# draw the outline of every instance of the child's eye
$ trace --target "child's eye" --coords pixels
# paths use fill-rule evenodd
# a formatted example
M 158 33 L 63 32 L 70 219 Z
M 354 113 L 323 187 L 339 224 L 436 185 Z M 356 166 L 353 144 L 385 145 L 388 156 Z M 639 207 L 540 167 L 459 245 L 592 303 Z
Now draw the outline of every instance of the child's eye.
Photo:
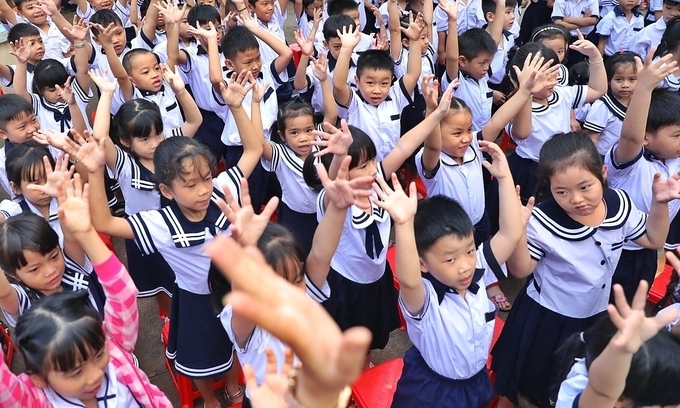
M 51 257 L 52 260 L 57 259 L 59 254 L 58 253 L 54 253 Z
M 453 258 L 449 258 L 451 259 L 447 259 L 445 262 L 447 263 L 451 263 L 455 262 L 455 259 Z
M 470 255 L 474 253 L 475 251 L 474 247 L 473 249 L 470 249 L 467 253 L 467 255 Z
M 37 272 L 39 268 L 37 267 L 35 267 L 28 270 L 29 273 L 33 273 Z
M 140 140 L 142 143 L 146 143 L 148 140 L 148 138 L 140 138 Z
M 591 185 L 587 185 L 585 186 L 584 186 L 580 189 L 585 190 L 589 190 L 591 187 Z

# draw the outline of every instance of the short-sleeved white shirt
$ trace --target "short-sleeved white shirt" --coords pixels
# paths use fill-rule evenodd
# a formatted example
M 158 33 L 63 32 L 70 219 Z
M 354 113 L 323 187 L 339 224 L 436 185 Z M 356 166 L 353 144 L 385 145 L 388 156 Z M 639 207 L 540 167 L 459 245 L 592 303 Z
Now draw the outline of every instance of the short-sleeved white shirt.
M 637 9 L 633 9 L 633 14 L 630 22 L 618 5 L 613 10 L 604 16 L 597 25 L 597 32 L 602 36 L 608 37 L 604 50 L 605 56 L 611 56 L 620 51 L 628 51 L 630 46 L 631 41 L 637 32 L 641 31 L 644 26 L 644 19 L 641 13 Z
M 161 208 L 161 201 L 160 194 L 156 186 L 154 173 L 145 167 L 137 160 L 119 147 L 116 145 L 116 161 L 114 169 L 108 169 L 110 176 L 117 181 L 125 198 L 125 210 L 126 214 L 134 214 L 142 211 L 157 210 Z
M 308 92 L 311 88 L 312 92 L 311 104 L 315 111 L 316 112 L 324 112 L 323 100 L 323 96 L 320 82 L 313 73 L 313 69 L 310 65 L 306 70 L 307 86 L 298 92 L 303 93 Z M 333 88 L 333 77 L 337 61 L 328 51 L 327 56 L 328 62 L 327 79 L 329 83 L 332 91 Z M 351 86 L 355 85 L 356 62 L 358 55 L 354 52 L 350 60 L 350 65 L 347 77 L 348 83 Z M 342 117 L 347 119 L 346 112 L 343 108 Z
M 284 144 L 276 143 L 269 141 L 272 151 L 272 156 L 271 161 L 267 161 L 264 157 L 261 160 L 262 165 L 265 170 L 276 173 L 277 178 L 281 184 L 282 192 L 281 200 L 291 209 L 299 213 L 312 214 L 316 214 L 316 201 L 318 193 L 310 188 L 306 183 L 303 176 L 303 170 L 304 160 L 297 156 L 294 151 Z M 314 154 L 314 150 L 308 154 Z
M 282 42 L 285 46 L 286 42 L 284 29 L 283 29 L 287 16 L 286 10 L 281 10 L 280 4 L 278 1 L 274 1 L 274 10 L 270 21 L 266 25 L 260 20 L 255 17 L 260 26 Z M 267 44 L 259 38 L 258 39 L 262 64 L 265 65 L 275 60 L 279 55 Z
M 511 32 L 506 30 L 503 30 L 501 42 L 498 45 L 498 47 L 490 66 L 492 74 L 489 79 L 489 82 L 493 84 L 500 84 L 505 76 L 507 61 L 508 63 L 508 52 L 515 44 L 515 39 Z
M 598 141 L 596 144 L 598 151 L 602 156 L 606 155 L 613 145 L 619 141 L 622 125 L 628 108 L 622 104 L 609 92 L 593 103 L 587 115 L 583 128 L 590 131 L 600 133 Z
M 486 22 L 482 8 L 481 0 L 469 0 L 465 3 L 461 1 L 458 6 L 457 31 L 458 35 L 459 35 L 472 28 L 481 28 Z M 434 17 L 437 32 L 448 32 L 449 26 L 448 16 L 438 5 L 434 10 Z M 456 3 L 449 0 L 449 4 L 453 5 Z
M 456 96 L 464 101 L 468 106 L 472 114 L 472 131 L 480 131 L 490 120 L 493 101 L 493 91 L 488 87 L 489 77 L 487 74 L 482 79 L 477 80 L 461 70 L 458 70 L 458 77 L 460 84 L 459 88 L 455 92 Z M 452 80 L 446 72 L 442 77 L 441 86 L 442 89 L 446 89 Z
M 178 65 L 179 70 L 186 78 L 186 83 L 191 90 L 194 99 L 198 107 L 205 110 L 212 110 L 213 103 L 213 86 L 209 79 L 209 58 L 207 52 L 202 46 L 198 45 L 193 49 L 183 49 L 186 56 L 186 63 Z M 221 52 L 219 55 L 220 61 L 220 66 L 224 67 L 224 57 Z
M 64 102 L 52 103 L 46 100 L 43 96 L 31 93 L 33 109 L 40 123 L 41 129 L 63 133 L 67 132 L 74 126 L 68 104 Z M 71 85 L 75 96 L 76 104 L 80 110 L 87 124 L 90 125 L 85 116 L 85 111 L 93 95 L 91 89 L 86 93 L 80 86 L 77 80 L 73 78 Z
M 551 17 L 553 21 L 566 17 L 574 17 L 581 18 L 589 9 L 591 13 L 591 17 L 599 17 L 600 11 L 598 0 L 555 0 Z M 595 29 L 595 25 L 590 26 L 586 26 L 579 29 L 584 36 L 588 35 Z M 577 37 L 577 30 L 575 29 L 570 31 L 570 35 L 573 37 Z
M 133 86 L 133 94 L 131 99 L 145 99 L 153 103 L 159 107 L 160 112 L 163 124 L 163 131 L 167 137 L 176 136 L 180 134 L 184 119 L 178 102 L 174 92 L 167 81 L 163 80 L 163 84 L 158 92 L 153 93 Z M 114 94 L 111 105 L 111 111 L 115 114 L 126 101 L 119 86 Z
M 571 368 L 565 380 L 561 384 L 559 390 L 555 408 L 579 408 L 575 403 L 576 399 L 586 388 L 588 381 L 588 373 L 585 358 L 578 358 Z
M 629 50 L 640 55 L 643 61 L 652 48 L 657 47 L 666 28 L 666 21 L 662 18 L 654 23 L 644 28 L 633 37 L 629 45 Z

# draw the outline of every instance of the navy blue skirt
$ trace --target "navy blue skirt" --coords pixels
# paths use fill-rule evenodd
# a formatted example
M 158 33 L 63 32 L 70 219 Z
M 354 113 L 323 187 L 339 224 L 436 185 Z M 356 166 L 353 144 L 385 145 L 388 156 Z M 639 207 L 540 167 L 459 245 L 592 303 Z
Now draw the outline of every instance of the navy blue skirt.
M 367 284 L 354 282 L 346 278 L 332 268 L 330 269 L 327 280 L 331 290 L 331 297 L 321 304 L 334 319 L 343 332 L 350 327 L 361 326 L 368 328 L 372 334 L 372 341 L 370 349 L 383 349 L 388 342 L 390 332 L 399 327 L 398 302 L 398 293 L 394 286 L 393 277 L 389 264 L 386 262 L 386 270 L 382 277 L 377 281 Z
M 278 222 L 289 230 L 304 250 L 306 255 L 308 255 L 311 249 L 315 231 L 318 225 L 317 217 L 316 213 L 307 214 L 294 211 L 281 200 L 279 207 Z
M 405 353 L 403 371 L 398 383 L 391 407 L 396 408 L 431 407 L 462 408 L 486 408 L 493 396 L 493 392 L 486 367 L 470 378 L 462 380 L 455 380 L 442 376 L 431 369 L 427 364 L 417 348 L 413 346 Z
M 504 396 L 514 403 L 518 404 L 518 394 L 521 394 L 539 407 L 549 407 L 551 396 L 556 396 L 558 390 L 557 377 L 557 357 L 554 353 L 569 336 L 587 329 L 603 316 L 606 311 L 584 319 L 566 317 L 543 307 L 527 295 L 525 287 L 520 292 L 515 300 L 498 340 L 491 352 L 493 358 L 492 369 L 496 374 L 494 389 L 499 395 Z
M 175 360 L 175 367 L 178 372 L 192 379 L 212 378 L 228 371 L 232 367 L 234 347 L 215 312 L 209 295 L 199 295 L 181 289 L 175 285 L 173 292 L 168 345 L 166 352 L 167 357 Z
M 510 170 L 515 184 L 520 186 L 520 193 L 523 203 L 526 203 L 529 198 L 536 195 L 536 191 L 538 183 L 538 163 L 530 159 L 526 159 L 521 157 L 514 152 L 507 157 Z
M 139 291 L 138 298 L 152 297 L 161 292 L 165 293 L 171 297 L 175 280 L 174 272 L 159 252 L 143 256 L 134 240 L 125 240 L 125 245 L 128 262 L 128 269 L 132 279 Z
M 650 287 L 654 279 L 656 274 L 658 258 L 656 250 L 649 249 L 633 250 L 624 250 L 622 252 L 621 257 L 613 275 L 611 288 L 615 284 L 619 284 L 623 287 L 625 295 L 630 304 L 641 280 L 647 281 Z M 610 303 L 613 303 L 613 290 L 610 299 Z

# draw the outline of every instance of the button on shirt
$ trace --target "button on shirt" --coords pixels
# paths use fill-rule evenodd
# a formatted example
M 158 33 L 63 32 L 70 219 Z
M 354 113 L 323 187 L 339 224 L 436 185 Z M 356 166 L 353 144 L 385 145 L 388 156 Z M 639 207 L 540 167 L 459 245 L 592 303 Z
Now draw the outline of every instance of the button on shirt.
M 580 0 L 576 1 L 570 0 L 555 0 L 551 17 L 553 21 L 567 17 L 571 17 L 582 18 L 589 9 L 590 11 L 590 17 L 599 17 L 599 5 L 598 0 Z M 584 36 L 587 35 L 595 29 L 595 25 L 590 26 L 586 26 L 579 29 Z M 577 37 L 577 30 L 575 29 L 570 31 L 570 35 L 573 37 Z
M 611 56 L 620 51 L 625 51 L 629 50 L 631 41 L 637 32 L 641 31 L 644 26 L 644 19 L 641 13 L 637 9 L 633 9 L 630 21 L 629 22 L 623 10 L 617 5 L 613 10 L 604 16 L 597 25 L 597 32 L 602 36 L 608 37 L 604 50 L 605 56 Z

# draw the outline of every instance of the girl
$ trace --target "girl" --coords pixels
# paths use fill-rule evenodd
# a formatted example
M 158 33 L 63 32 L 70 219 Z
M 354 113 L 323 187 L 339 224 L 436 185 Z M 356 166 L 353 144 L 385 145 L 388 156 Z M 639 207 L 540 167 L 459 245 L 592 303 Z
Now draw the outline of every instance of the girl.
M 243 135 L 244 153 L 238 164 L 212 179 L 215 164 L 212 155 L 206 147 L 191 139 L 182 137 L 169 138 L 161 142 L 153 153 L 153 162 L 158 189 L 169 204 L 158 210 L 143 211 L 130 216 L 127 220 L 113 217 L 104 203 L 103 170 L 106 162 L 105 141 L 86 141 L 78 137 L 80 146 L 70 141 L 67 148 L 89 171 L 93 198 L 90 202 L 97 230 L 113 237 L 135 240 L 142 254 L 160 253 L 175 273 L 176 281 L 172 296 L 168 358 L 175 358 L 175 367 L 180 373 L 193 379 L 208 408 L 220 406 L 214 394 L 212 378 L 231 369 L 232 351 L 229 341 L 212 309 L 207 280 L 210 263 L 202 248 L 216 236 L 227 231 L 229 223 L 216 204 L 216 199 L 224 194 L 224 189 L 230 189 L 235 197 L 241 197 L 240 179 L 248 177 L 260 159 L 263 134 L 255 130 L 241 104 L 243 97 L 253 86 L 252 74 L 244 70 L 239 75 L 239 80 L 231 79 L 228 87 L 221 86 L 223 99 L 228 103 L 237 123 L 239 134 Z M 229 370 L 226 394 L 229 404 L 239 402 L 243 394 L 237 383 L 237 370 Z M 253 108 L 258 114 L 259 104 L 254 104 Z M 263 91 L 258 87 L 253 91 L 259 94 Z
M 647 282 L 641 282 L 633 302 L 629 307 L 620 285 L 613 287 L 616 294 L 616 307 L 608 306 L 609 317 L 602 320 L 589 329 L 571 337 L 562 348 L 564 362 L 571 366 L 568 376 L 560 385 L 556 408 L 584 407 L 591 408 L 670 406 L 680 405 L 680 393 L 676 385 L 680 379 L 680 341 L 674 334 L 662 329 L 677 317 L 677 311 L 665 312 L 650 318 L 645 317 Z
M 657 249 L 663 246 L 668 229 L 668 201 L 680 196 L 680 188 L 675 180 L 661 180 L 658 174 L 654 178 L 654 201 L 648 217 L 637 208 L 625 192 L 608 188 L 604 179 L 606 173 L 597 150 L 589 137 L 581 133 L 560 133 L 546 141 L 540 152 L 541 188 L 526 231 L 526 242 L 521 240 L 514 254 L 508 261 L 508 268 L 521 276 L 533 272 L 533 277 L 517 297 L 504 329 L 492 351 L 493 361 L 492 368 L 496 375 L 494 387 L 498 394 L 506 397 L 516 405 L 519 393 L 540 407 L 550 407 L 550 386 L 557 380 L 556 376 L 554 352 L 564 339 L 591 326 L 605 310 L 608 302 L 612 276 L 620 257 L 624 241 L 631 240 L 643 247 Z
M 308 273 L 311 284 L 320 289 L 327 281 L 331 291 L 330 297 L 323 296 L 323 305 L 343 330 L 356 326 L 368 327 L 373 333 L 371 349 L 385 348 L 391 331 L 398 327 L 397 295 L 386 259 L 386 255 L 390 229 L 390 215 L 366 198 L 361 198 L 365 210 L 354 204 L 346 216 L 338 248 L 330 263 L 330 270 L 317 273 Z M 314 144 L 327 147 L 318 154 L 334 153 L 329 172 L 330 177 L 334 179 L 345 155 L 351 156 L 348 174 L 350 180 L 363 176 L 383 177 L 396 171 L 424 140 L 432 130 L 448 113 L 452 98 L 453 86 L 449 86 L 435 111 L 413 129 L 400 138 L 394 149 L 380 162 L 376 162 L 376 148 L 370 137 L 358 128 L 350 127 L 343 121 L 341 131 L 327 123 L 324 127 L 332 133 L 313 132 L 322 139 Z M 320 220 L 326 212 L 329 199 L 323 190 L 319 195 L 317 203 L 317 216 Z
M 295 0 L 294 4 L 294 8 L 297 26 L 301 33 L 302 38 L 314 38 L 315 31 L 313 27 L 315 23 L 315 18 L 319 10 L 323 11 L 324 4 L 324 0 Z M 321 27 L 325 19 L 322 12 L 319 21 Z
M 680 62 L 680 16 L 677 16 L 669 20 L 660 42 L 654 54 L 654 60 L 655 60 L 669 54 L 673 55 L 672 61 Z M 667 88 L 673 91 L 677 91 L 680 90 L 680 75 L 677 73 L 672 73 L 662 80 L 658 87 Z
M 232 236 L 245 246 L 257 246 L 263 253 L 269 265 L 281 276 L 294 286 L 305 289 L 305 273 L 325 273 L 329 268 L 331 258 L 340 238 L 343 221 L 347 210 L 355 201 L 355 197 L 366 197 L 371 195 L 371 183 L 374 179 L 367 176 L 349 181 L 345 178 L 350 158 L 346 158 L 335 180 L 331 181 L 326 174 L 323 166 L 317 165 L 322 180 L 331 200 L 328 211 L 317 229 L 315 244 L 307 258 L 301 247 L 283 225 L 268 223 L 270 214 L 255 215 L 249 204 L 244 181 L 244 206 L 240 206 L 227 192 L 229 206 L 223 205 L 224 212 L 232 222 Z M 267 348 L 271 349 L 279 361 L 283 362 L 286 347 L 282 342 L 240 314 L 234 314 L 230 305 L 226 305 L 220 314 L 221 322 L 236 348 L 241 365 L 250 364 L 256 372 L 258 381 L 262 382 L 266 373 L 266 357 L 263 350 Z M 222 310 L 222 300 L 227 291 L 232 289 L 222 275 L 213 268 L 210 272 L 211 294 L 215 305 Z M 244 407 L 251 407 L 247 397 L 244 401 Z M 310 296 L 315 297 L 314 293 L 310 289 Z M 234 285 L 233 289 L 239 289 L 239 285 Z M 327 284 L 322 290 L 328 290 Z M 250 393 L 246 388 L 246 397 Z M 358 189 L 352 186 L 363 187 Z
M 615 54 L 608 58 L 605 67 L 609 84 L 609 92 L 596 101 L 593 102 L 583 127 L 596 145 L 600 154 L 603 158 L 610 149 L 619 139 L 624 118 L 637 82 L 637 71 L 635 61 L 635 53 L 628 51 L 624 51 Z
M 557 82 L 557 86 L 567 86 L 569 83 L 569 71 L 565 65 L 568 50 L 569 40 L 569 33 L 564 27 L 556 24 L 548 24 L 535 29 L 531 36 L 531 42 L 536 42 L 541 44 L 554 51 L 558 58 L 559 59 L 553 63 L 559 64 L 559 68 Z
M 132 352 L 136 343 L 139 318 L 136 300 L 136 289 L 124 267 L 100 239 L 90 221 L 88 206 L 88 186 L 81 187 L 80 177 L 76 174 L 73 188 L 69 184 L 59 186 L 59 215 L 65 230 L 72 234 L 91 259 L 103 283 L 107 299 L 104 321 L 89 303 L 86 292 L 57 293 L 40 301 L 19 319 L 16 333 L 17 345 L 26 363 L 26 373 L 15 376 L 4 362 L 4 355 L 0 357 L 0 399 L 6 407 L 32 407 L 99 406 L 100 400 L 117 406 L 172 407 L 171 403 L 159 389 L 151 383 L 145 373 L 133 365 Z
M 525 201 L 535 193 L 537 184 L 538 157 L 541 147 L 549 137 L 556 133 L 569 131 L 572 114 L 572 110 L 595 100 L 603 95 L 607 89 L 606 73 L 598 50 L 592 43 L 582 37 L 570 47 L 588 56 L 591 60 L 589 86 L 558 87 L 554 81 L 547 82 L 544 88 L 532 94 L 532 98 L 525 105 L 507 127 L 508 132 L 517 145 L 515 152 L 508 157 L 509 164 L 515 183 L 520 185 L 522 197 Z M 530 43 L 521 47 L 514 56 L 510 66 L 523 66 L 529 54 L 535 55 L 539 53 L 546 61 L 559 59 L 552 50 L 539 43 Z M 511 70 L 508 75 L 517 89 L 518 85 L 516 72 Z

